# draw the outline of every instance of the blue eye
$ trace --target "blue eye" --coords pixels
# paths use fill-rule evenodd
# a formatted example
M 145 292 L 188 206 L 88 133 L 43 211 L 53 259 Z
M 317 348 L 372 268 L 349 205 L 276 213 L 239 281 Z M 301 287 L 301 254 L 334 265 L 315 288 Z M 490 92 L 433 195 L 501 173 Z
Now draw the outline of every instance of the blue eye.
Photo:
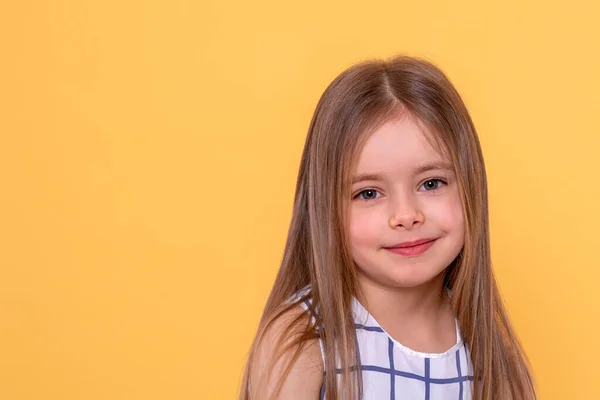
M 367 189 L 360 192 L 355 196 L 364 200 L 371 200 L 376 198 L 379 197 L 380 193 L 376 190 L 372 189 Z
M 447 183 L 440 179 L 431 179 L 426 181 L 425 181 L 421 187 L 425 187 L 425 191 L 430 191 L 438 189 L 441 185 Z

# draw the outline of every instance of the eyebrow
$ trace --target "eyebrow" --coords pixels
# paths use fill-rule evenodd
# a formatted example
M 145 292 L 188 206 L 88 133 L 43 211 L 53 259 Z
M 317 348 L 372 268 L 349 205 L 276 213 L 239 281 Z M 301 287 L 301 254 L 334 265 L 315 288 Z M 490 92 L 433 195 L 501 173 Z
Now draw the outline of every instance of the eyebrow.
M 420 165 L 418 165 L 415 169 L 415 174 L 419 174 L 433 170 L 438 170 L 453 171 L 452 167 L 449 163 L 445 162 L 435 162 L 433 163 L 427 163 Z
M 352 184 L 354 184 L 365 181 L 379 181 L 384 180 L 382 175 L 376 174 L 362 174 L 355 176 L 352 180 Z
M 417 175 L 433 170 L 439 170 L 452 171 L 453 169 L 451 165 L 445 162 L 436 162 L 432 163 L 427 163 L 419 165 L 413 170 L 414 174 Z M 380 181 L 384 180 L 384 175 L 375 173 L 368 173 L 364 174 L 360 174 L 352 178 L 352 184 L 367 181 Z

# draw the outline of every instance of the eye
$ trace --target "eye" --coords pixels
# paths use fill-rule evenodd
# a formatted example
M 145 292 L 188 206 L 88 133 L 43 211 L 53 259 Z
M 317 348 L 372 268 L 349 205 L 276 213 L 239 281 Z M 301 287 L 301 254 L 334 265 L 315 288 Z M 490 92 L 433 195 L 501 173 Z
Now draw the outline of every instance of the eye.
M 446 184 L 446 182 L 440 179 L 432 179 L 425 181 L 421 187 L 426 188 L 423 190 L 427 191 L 431 191 L 439 189 L 441 185 Z
M 359 198 L 363 200 L 371 200 L 376 198 L 380 195 L 381 195 L 377 190 L 373 189 L 365 189 L 358 193 L 355 197 L 355 198 Z

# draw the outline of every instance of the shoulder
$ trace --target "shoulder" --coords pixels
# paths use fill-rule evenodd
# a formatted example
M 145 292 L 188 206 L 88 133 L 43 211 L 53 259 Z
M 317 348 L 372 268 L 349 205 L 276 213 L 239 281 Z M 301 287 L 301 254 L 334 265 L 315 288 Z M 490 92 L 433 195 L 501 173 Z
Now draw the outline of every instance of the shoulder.
M 255 362 L 250 372 L 250 383 L 257 399 L 276 399 L 280 400 L 293 399 L 301 400 L 306 399 L 314 400 L 318 398 L 323 379 L 323 365 L 320 347 L 319 339 L 306 330 L 312 325 L 308 311 L 300 306 L 296 306 L 284 312 L 268 326 L 257 344 L 255 356 Z

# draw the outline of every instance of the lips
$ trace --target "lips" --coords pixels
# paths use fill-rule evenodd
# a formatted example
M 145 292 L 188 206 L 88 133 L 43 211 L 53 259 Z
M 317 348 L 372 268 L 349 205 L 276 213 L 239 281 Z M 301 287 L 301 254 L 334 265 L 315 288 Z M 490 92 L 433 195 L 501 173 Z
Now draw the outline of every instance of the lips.
M 391 246 L 385 247 L 388 248 L 405 248 L 412 247 L 429 242 L 436 240 L 436 238 L 423 238 L 425 239 L 419 239 L 414 241 L 410 241 L 399 243 Z
M 436 242 L 437 238 L 428 238 L 408 242 L 404 242 L 388 247 L 383 248 L 395 254 L 407 256 L 414 256 L 422 254 L 425 252 Z

